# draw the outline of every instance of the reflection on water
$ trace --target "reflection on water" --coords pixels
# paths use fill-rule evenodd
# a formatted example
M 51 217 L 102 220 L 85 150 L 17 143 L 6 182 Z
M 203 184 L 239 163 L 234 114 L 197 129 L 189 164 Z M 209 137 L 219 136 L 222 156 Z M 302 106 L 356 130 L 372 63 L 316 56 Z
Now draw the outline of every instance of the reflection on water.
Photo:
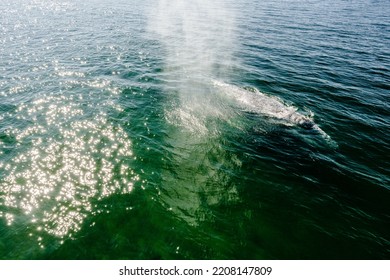
M 0 215 L 4 217 L 9 225 L 16 223 L 26 223 L 34 225 L 36 231 L 40 231 L 62 238 L 79 230 L 85 217 L 94 210 L 93 202 L 97 201 L 114 193 L 127 193 L 132 190 L 134 180 L 138 179 L 129 166 L 132 155 L 131 144 L 130 140 L 122 128 L 113 126 L 108 120 L 105 112 L 95 112 L 93 118 L 87 116 L 82 106 L 83 100 L 82 96 L 74 96 L 68 97 L 61 95 L 36 99 L 32 103 L 21 105 L 17 108 L 14 118 L 23 124 L 16 128 L 12 128 L 6 132 L 8 138 L 13 138 L 16 143 L 14 150 L 15 155 L 9 162 L 1 162 L 0 166 L 6 175 L 0 183 Z
M 167 145 L 171 147 L 173 152 L 170 156 L 169 161 L 164 168 L 165 172 L 162 173 L 162 185 L 160 200 L 173 212 L 175 216 L 192 226 L 196 226 L 205 221 L 213 220 L 211 209 L 214 206 L 226 204 L 233 204 L 240 200 L 236 184 L 231 174 L 236 174 L 241 167 L 242 163 L 236 155 L 227 151 L 220 137 L 215 136 L 195 135 L 190 131 L 183 131 L 179 128 L 173 128 L 169 136 L 166 140 Z

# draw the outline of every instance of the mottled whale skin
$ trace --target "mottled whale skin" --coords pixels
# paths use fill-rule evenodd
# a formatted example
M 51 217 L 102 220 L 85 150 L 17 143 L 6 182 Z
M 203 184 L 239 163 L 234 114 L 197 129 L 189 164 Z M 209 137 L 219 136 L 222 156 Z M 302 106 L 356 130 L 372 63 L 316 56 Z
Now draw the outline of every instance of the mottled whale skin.
M 286 104 L 281 100 L 279 98 L 267 95 L 257 90 L 258 89 L 249 90 L 233 85 L 222 82 L 221 81 L 213 80 L 212 82 L 214 87 L 220 92 L 235 101 L 243 110 L 267 116 L 284 121 L 288 124 L 298 126 L 308 130 L 312 130 L 316 131 L 326 139 L 330 139 L 330 137 L 309 117 L 299 113 L 295 107 Z

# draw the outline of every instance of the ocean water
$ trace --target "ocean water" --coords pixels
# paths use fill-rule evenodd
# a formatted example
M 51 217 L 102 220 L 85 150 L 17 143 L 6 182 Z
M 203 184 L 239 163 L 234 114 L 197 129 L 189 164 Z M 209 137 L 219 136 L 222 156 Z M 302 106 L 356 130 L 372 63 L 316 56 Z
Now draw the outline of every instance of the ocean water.
M 390 259 L 390 2 L 386 0 L 295 0 L 283 1 L 129 0 L 1 0 L 0 5 L 0 259 Z

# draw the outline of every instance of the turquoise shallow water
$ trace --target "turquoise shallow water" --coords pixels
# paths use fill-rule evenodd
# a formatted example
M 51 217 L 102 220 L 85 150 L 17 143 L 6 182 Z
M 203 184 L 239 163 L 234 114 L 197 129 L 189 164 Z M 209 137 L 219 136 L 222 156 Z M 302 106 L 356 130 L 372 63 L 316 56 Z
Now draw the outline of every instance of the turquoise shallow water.
M 4 0 L 0 7 L 0 259 L 388 259 L 390 255 L 390 104 L 390 5 L 388 1 L 297 0 L 283 1 L 176 1 L 152 0 L 142 1 Z

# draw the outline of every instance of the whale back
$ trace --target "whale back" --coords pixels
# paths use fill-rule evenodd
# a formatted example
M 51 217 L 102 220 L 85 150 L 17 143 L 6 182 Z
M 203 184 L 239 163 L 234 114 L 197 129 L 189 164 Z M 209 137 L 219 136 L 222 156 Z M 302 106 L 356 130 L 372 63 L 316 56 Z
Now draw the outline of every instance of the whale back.
M 313 121 L 312 117 L 300 113 L 296 107 L 288 104 L 278 97 L 268 95 L 261 92 L 255 88 L 246 89 L 219 81 L 213 81 L 213 85 L 221 95 L 225 96 L 235 101 L 239 107 L 246 111 L 262 115 L 284 121 L 289 125 L 295 125 L 307 130 L 317 131 L 324 139 L 330 142 L 333 146 L 337 147 L 337 144 Z

